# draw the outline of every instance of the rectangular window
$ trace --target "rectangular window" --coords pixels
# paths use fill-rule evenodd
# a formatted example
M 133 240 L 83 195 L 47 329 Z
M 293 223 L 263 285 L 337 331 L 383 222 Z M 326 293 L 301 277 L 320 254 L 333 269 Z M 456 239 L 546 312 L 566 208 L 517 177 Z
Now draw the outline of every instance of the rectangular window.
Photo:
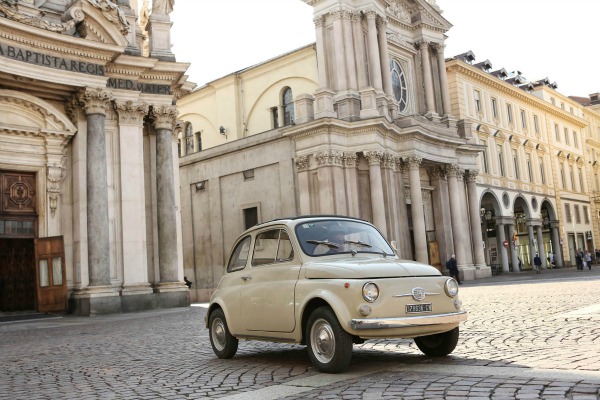
M 569 175 L 570 173 L 571 189 L 572 191 L 576 191 L 575 180 L 573 169 L 573 167 L 571 167 L 570 170 Z
M 564 111 L 565 107 L 565 106 L 563 102 L 561 102 L 561 109 L 563 109 Z
M 477 113 L 480 113 L 481 111 L 481 96 L 479 91 L 477 90 L 474 91 L 474 95 L 475 109 Z
M 568 132 L 568 128 L 565 127 L 564 130 L 564 134 L 565 144 L 567 145 L 571 144 L 570 143 Z
M 585 190 L 583 178 L 582 169 L 580 168 L 578 169 L 579 177 L 580 189 L 579 191 L 581 192 L 585 192 Z
M 512 150 L 513 161 L 514 165 L 514 171 L 515 177 L 516 179 L 520 179 L 519 169 L 519 165 L 518 158 L 516 150 Z
M 534 129 L 536 134 L 539 134 L 539 125 L 538 116 L 536 115 L 533 116 L 534 125 Z
M 567 222 L 568 223 L 572 223 L 572 219 L 570 206 L 569 204 L 565 204 L 565 218 Z
M 493 116 L 494 118 L 498 118 L 497 100 L 496 98 L 491 98 L 491 103 Z
M 578 139 L 577 132 L 573 131 L 572 134 L 573 132 L 573 146 L 577 148 L 578 146 Z
M 257 207 L 253 207 L 249 208 L 243 209 L 244 224 L 244 229 L 248 229 L 258 224 L 258 211 Z
M 585 224 L 589 224 L 590 222 L 590 218 L 589 214 L 588 207 L 584 205 L 583 208 L 583 215 Z
M 555 105 L 555 100 L 552 96 L 550 99 L 552 105 Z
M 201 133 L 200 131 L 195 133 L 196 139 L 196 151 L 198 152 L 202 151 L 202 136 L 201 138 L 202 131 Z
M 275 129 L 279 128 L 279 124 L 278 119 L 279 121 L 278 114 L 278 107 L 272 107 L 271 109 L 272 121 L 273 125 L 273 129 Z
M 523 129 L 527 129 L 526 114 L 527 113 L 523 110 L 520 110 L 520 111 L 522 126 Z
M 565 174 L 564 167 L 561 163 L 560 167 L 561 181 L 561 187 L 562 189 L 566 189 L 566 185 Z
M 579 205 L 574 205 L 575 223 L 580 224 L 581 222 L 581 218 Z
M 598 175 L 596 172 L 594 175 L 594 190 L 597 191 L 598 191 L 599 186 L 598 183 Z
M 503 155 L 502 146 L 500 145 L 497 146 L 498 156 L 499 168 L 499 172 L 502 177 L 506 176 L 505 175 L 503 160 Z
M 559 128 L 558 124 L 555 124 L 554 126 L 555 130 L 555 134 L 556 140 L 560 142 Z
M 545 170 L 543 157 L 539 157 L 538 161 L 539 163 L 541 179 L 542 184 L 546 184 L 545 175 Z
M 526 154 L 526 161 L 528 174 L 529 178 L 529 181 L 533 183 L 534 182 L 532 170 L 531 161 L 531 156 L 530 154 Z
M 487 151 L 487 143 L 486 141 L 482 141 L 482 145 L 484 145 L 485 146 L 481 154 L 482 154 L 482 166 L 484 173 L 488 174 L 489 172 L 488 164 Z
M 513 123 L 512 107 L 511 104 L 507 104 L 507 114 L 508 122 L 511 126 Z

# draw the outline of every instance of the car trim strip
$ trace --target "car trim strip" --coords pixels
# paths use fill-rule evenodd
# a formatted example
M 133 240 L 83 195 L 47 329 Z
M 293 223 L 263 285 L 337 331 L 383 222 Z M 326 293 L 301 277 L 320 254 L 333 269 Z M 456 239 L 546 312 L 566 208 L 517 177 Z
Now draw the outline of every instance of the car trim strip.
M 357 330 L 374 329 L 408 328 L 412 327 L 423 326 L 439 325 L 457 323 L 467 320 L 468 313 L 465 311 L 459 311 L 461 312 L 433 315 L 408 317 L 390 318 L 353 319 L 352 319 L 350 324 L 352 328 Z

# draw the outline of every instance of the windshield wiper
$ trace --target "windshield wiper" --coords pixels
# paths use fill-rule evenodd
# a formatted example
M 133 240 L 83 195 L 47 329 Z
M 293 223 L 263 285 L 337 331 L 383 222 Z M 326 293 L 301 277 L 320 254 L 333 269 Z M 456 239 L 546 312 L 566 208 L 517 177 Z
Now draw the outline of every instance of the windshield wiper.
M 325 245 L 331 248 L 337 248 L 341 247 L 339 245 L 332 242 L 319 240 L 306 240 L 307 243 L 315 244 L 320 245 Z
M 345 240 L 344 244 L 345 243 L 346 243 L 358 245 L 363 247 L 367 247 L 371 248 L 373 246 L 369 244 L 359 241 Z

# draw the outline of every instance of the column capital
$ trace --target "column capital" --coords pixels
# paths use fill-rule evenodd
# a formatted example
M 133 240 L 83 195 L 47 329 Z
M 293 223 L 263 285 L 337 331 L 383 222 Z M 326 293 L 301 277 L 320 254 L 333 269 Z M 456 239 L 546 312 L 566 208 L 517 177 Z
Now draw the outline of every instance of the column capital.
M 154 125 L 156 129 L 167 129 L 173 131 L 178 113 L 177 107 L 173 106 L 152 106 L 152 115 L 154 118 Z
M 387 20 L 385 18 L 381 17 L 382 18 L 377 18 L 376 22 L 377 26 L 377 27 L 381 29 L 381 28 L 386 29 L 388 25 L 388 24 Z
M 97 114 L 105 115 L 110 103 L 113 99 L 112 94 L 110 91 L 100 88 L 84 88 L 77 94 L 77 99 L 84 109 L 86 115 Z
M 384 153 L 382 164 L 383 167 L 388 169 L 392 169 L 395 167 L 396 163 L 396 157 L 393 155 L 389 153 Z
M 309 165 L 309 156 L 300 156 L 295 158 L 295 164 L 298 170 L 304 170 L 308 169 Z
M 412 157 L 405 158 L 404 161 L 408 164 L 409 168 L 409 169 L 413 169 L 420 168 L 423 158 L 416 156 L 410 156 Z
M 425 51 L 429 48 L 430 42 L 424 40 L 420 40 L 414 43 L 418 50 Z
M 324 26 L 325 24 L 325 17 L 324 15 L 320 15 L 313 18 L 313 22 L 316 28 L 320 28 Z
M 149 106 L 145 103 L 133 102 L 129 100 L 124 102 L 120 101 L 115 101 L 114 107 L 118 114 L 120 124 L 135 125 L 142 125 L 144 116 L 148 113 Z
M 465 172 L 465 177 L 468 182 L 476 182 L 476 179 L 479 173 L 479 170 L 469 170 Z
M 446 174 L 446 170 L 437 166 L 429 168 L 427 170 L 431 180 L 445 180 L 447 179 Z
M 365 159 L 366 157 L 369 164 L 369 166 L 376 165 L 380 165 L 382 160 L 385 154 L 381 151 L 365 151 L 367 152 L 364 152 Z
M 352 21 L 356 22 L 360 22 L 362 20 L 362 16 L 363 14 L 359 11 L 355 11 L 357 10 L 353 11 L 352 10 L 351 17 Z
M 446 170 L 449 177 L 458 177 L 459 174 L 460 176 L 461 170 L 461 169 L 459 165 L 457 164 L 451 164 L 446 167 Z
M 320 152 L 315 155 L 315 158 L 317 162 L 318 166 L 333 165 L 343 165 L 343 154 L 341 153 L 335 152 Z
M 363 11 L 364 14 L 368 20 L 375 20 L 379 15 L 376 10 L 372 8 L 369 8 Z
M 442 43 L 431 42 L 433 43 L 430 43 L 430 47 L 434 49 L 438 54 L 443 54 L 446 45 Z
M 358 167 L 358 157 L 356 152 L 345 152 L 343 156 L 343 160 L 344 166 L 351 168 L 355 168 Z

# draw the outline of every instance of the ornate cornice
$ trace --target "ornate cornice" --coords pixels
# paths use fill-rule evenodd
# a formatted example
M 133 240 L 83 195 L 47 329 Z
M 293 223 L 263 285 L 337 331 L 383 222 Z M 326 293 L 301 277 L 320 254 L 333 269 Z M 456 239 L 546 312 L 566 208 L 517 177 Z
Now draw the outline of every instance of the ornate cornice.
M 148 113 L 149 106 L 145 103 L 135 103 L 131 101 L 124 102 L 115 102 L 115 110 L 117 111 L 119 118 L 119 124 L 136 125 L 142 125 L 144 116 Z
M 94 114 L 100 114 L 105 115 L 112 99 L 112 94 L 110 91 L 100 88 L 83 88 L 78 95 L 78 100 L 80 104 L 84 109 L 87 115 Z
M 178 109 L 174 106 L 153 106 L 152 111 L 152 115 L 154 118 L 154 125 L 156 129 L 167 129 L 173 131 L 178 114 Z

